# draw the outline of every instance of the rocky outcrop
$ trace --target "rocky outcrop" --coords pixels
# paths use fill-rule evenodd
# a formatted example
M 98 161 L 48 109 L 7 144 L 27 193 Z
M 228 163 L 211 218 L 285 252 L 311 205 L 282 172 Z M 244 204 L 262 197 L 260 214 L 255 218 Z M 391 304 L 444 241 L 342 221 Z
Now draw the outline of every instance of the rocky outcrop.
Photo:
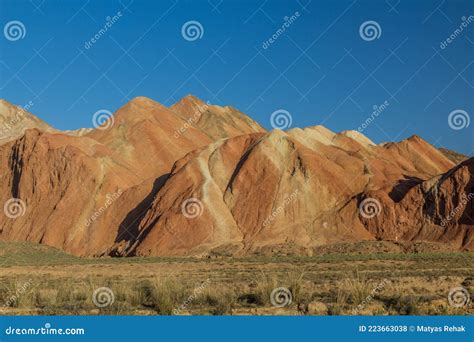
M 474 158 L 471 158 L 441 175 L 419 183 L 409 189 L 402 199 L 396 201 L 380 192 L 370 194 L 380 202 L 380 214 L 368 219 L 363 219 L 365 226 L 378 240 L 390 240 L 411 241 L 415 240 L 443 242 L 462 249 L 474 250 L 474 178 Z

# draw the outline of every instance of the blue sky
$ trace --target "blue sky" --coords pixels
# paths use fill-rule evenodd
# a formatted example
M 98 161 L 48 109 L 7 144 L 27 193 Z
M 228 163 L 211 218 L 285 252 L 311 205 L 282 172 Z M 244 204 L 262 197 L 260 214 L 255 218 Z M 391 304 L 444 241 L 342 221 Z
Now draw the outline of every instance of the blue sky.
M 362 132 L 376 142 L 400 140 L 416 133 L 433 144 L 473 155 L 474 149 L 473 123 L 461 129 L 452 129 L 448 123 L 449 114 L 458 109 L 470 120 L 474 112 L 474 21 L 470 22 L 442 49 L 440 45 L 474 13 L 474 2 L 465 0 L 439 1 L 406 0 L 378 1 L 245 1 L 138 1 L 76 1 L 40 0 L 0 0 L 0 23 L 3 28 L 11 21 L 21 21 L 27 33 L 20 40 L 9 40 L 5 33 L 0 38 L 0 97 L 19 105 L 32 102 L 31 112 L 55 127 L 62 129 L 92 127 L 92 115 L 102 108 L 113 112 L 135 96 L 148 96 L 168 106 L 190 93 L 212 103 L 237 107 L 267 128 L 271 128 L 270 117 L 275 110 L 284 109 L 292 115 L 292 128 L 322 124 L 335 131 L 356 129 L 371 116 L 374 105 L 389 104 Z M 183 38 L 182 27 L 187 21 L 198 21 L 203 29 L 202 36 L 192 42 Z M 358 29 L 366 21 L 375 21 L 380 28 L 378 39 L 363 40 Z M 86 45 L 118 11 L 121 15 L 87 50 Z M 265 49 L 262 44 L 274 35 L 276 39 Z M 292 17 L 284 32 L 276 33 Z

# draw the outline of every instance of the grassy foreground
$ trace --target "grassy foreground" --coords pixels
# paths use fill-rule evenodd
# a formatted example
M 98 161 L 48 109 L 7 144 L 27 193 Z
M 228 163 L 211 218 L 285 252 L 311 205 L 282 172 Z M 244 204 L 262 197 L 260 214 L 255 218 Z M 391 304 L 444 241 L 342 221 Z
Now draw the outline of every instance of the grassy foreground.
M 157 314 L 166 315 L 207 314 L 222 315 L 251 314 L 272 315 L 276 314 L 295 315 L 351 315 L 474 314 L 472 300 L 465 301 L 465 296 L 472 298 L 474 291 L 474 253 L 407 253 L 357 254 L 336 253 L 307 257 L 280 257 L 226 258 L 207 259 L 183 258 L 78 258 L 49 247 L 22 243 L 0 243 L 0 314 Z M 451 304 L 447 296 L 454 289 L 459 289 L 453 294 Z

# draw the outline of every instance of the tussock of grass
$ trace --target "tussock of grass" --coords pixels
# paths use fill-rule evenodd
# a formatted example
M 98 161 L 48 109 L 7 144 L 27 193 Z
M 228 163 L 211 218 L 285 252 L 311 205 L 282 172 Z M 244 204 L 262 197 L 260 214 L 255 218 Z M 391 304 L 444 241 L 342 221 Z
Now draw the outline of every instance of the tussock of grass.
M 277 278 L 275 274 L 266 274 L 265 272 L 261 271 L 260 277 L 257 281 L 256 291 L 255 292 L 256 300 L 255 304 L 264 305 L 270 305 L 270 297 L 273 290 L 278 286 L 278 282 Z
M 135 288 L 136 295 L 131 302 L 137 303 L 144 307 L 151 308 L 156 311 L 156 313 L 163 315 L 169 315 L 173 314 L 173 310 L 179 307 L 183 303 L 184 303 L 189 295 L 190 289 L 182 283 L 173 278 L 159 279 L 161 278 L 156 278 L 140 282 Z M 133 297 L 130 293 L 128 297 Z
M 372 291 L 375 286 L 368 281 L 366 273 L 359 272 L 357 269 L 353 272 L 352 276 L 346 279 L 342 286 L 343 291 L 345 290 L 347 294 L 349 302 L 354 305 L 358 305 L 364 302 L 368 298 Z
M 348 302 L 349 297 L 349 293 L 348 292 L 343 290 L 344 289 L 338 289 L 337 292 L 335 303 L 331 306 L 329 308 L 329 314 L 332 315 L 341 315 L 346 309 Z
M 213 315 L 226 315 L 231 314 L 236 305 L 237 300 L 237 296 L 234 290 L 226 288 L 220 287 L 208 287 L 204 292 L 200 298 L 196 301 L 195 306 L 200 307 L 209 307 L 209 313 Z

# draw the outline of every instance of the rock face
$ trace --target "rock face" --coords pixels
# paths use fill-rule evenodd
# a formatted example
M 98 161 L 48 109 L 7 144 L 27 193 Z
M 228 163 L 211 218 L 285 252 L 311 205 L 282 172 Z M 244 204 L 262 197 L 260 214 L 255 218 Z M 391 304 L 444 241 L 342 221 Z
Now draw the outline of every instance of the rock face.
M 47 244 L 80 256 L 184 255 L 313 254 L 318 247 L 326 244 L 376 240 L 440 242 L 459 250 L 474 250 L 473 185 L 474 158 L 456 165 L 442 153 L 416 135 L 400 142 L 377 145 L 357 131 L 335 133 L 321 126 L 268 132 L 235 108 L 210 105 L 189 95 L 169 108 L 144 97 L 134 99 L 116 112 L 108 129 L 100 128 L 73 132 L 57 132 L 27 112 L 28 123 L 25 127 L 0 137 L 0 162 L 3 181 L 0 190 L 4 213 L 0 218 L 0 240 L 25 240 Z M 16 107 L 2 101 L 0 105 L 0 118 L 11 116 Z
M 409 189 L 401 200 L 397 201 L 380 192 L 372 194 L 374 198 L 379 198 L 383 211 L 372 219 L 364 220 L 366 227 L 378 240 L 406 240 L 439 241 L 453 244 L 469 250 L 474 250 L 474 200 L 474 158 L 470 158 L 443 174 L 419 183 Z

